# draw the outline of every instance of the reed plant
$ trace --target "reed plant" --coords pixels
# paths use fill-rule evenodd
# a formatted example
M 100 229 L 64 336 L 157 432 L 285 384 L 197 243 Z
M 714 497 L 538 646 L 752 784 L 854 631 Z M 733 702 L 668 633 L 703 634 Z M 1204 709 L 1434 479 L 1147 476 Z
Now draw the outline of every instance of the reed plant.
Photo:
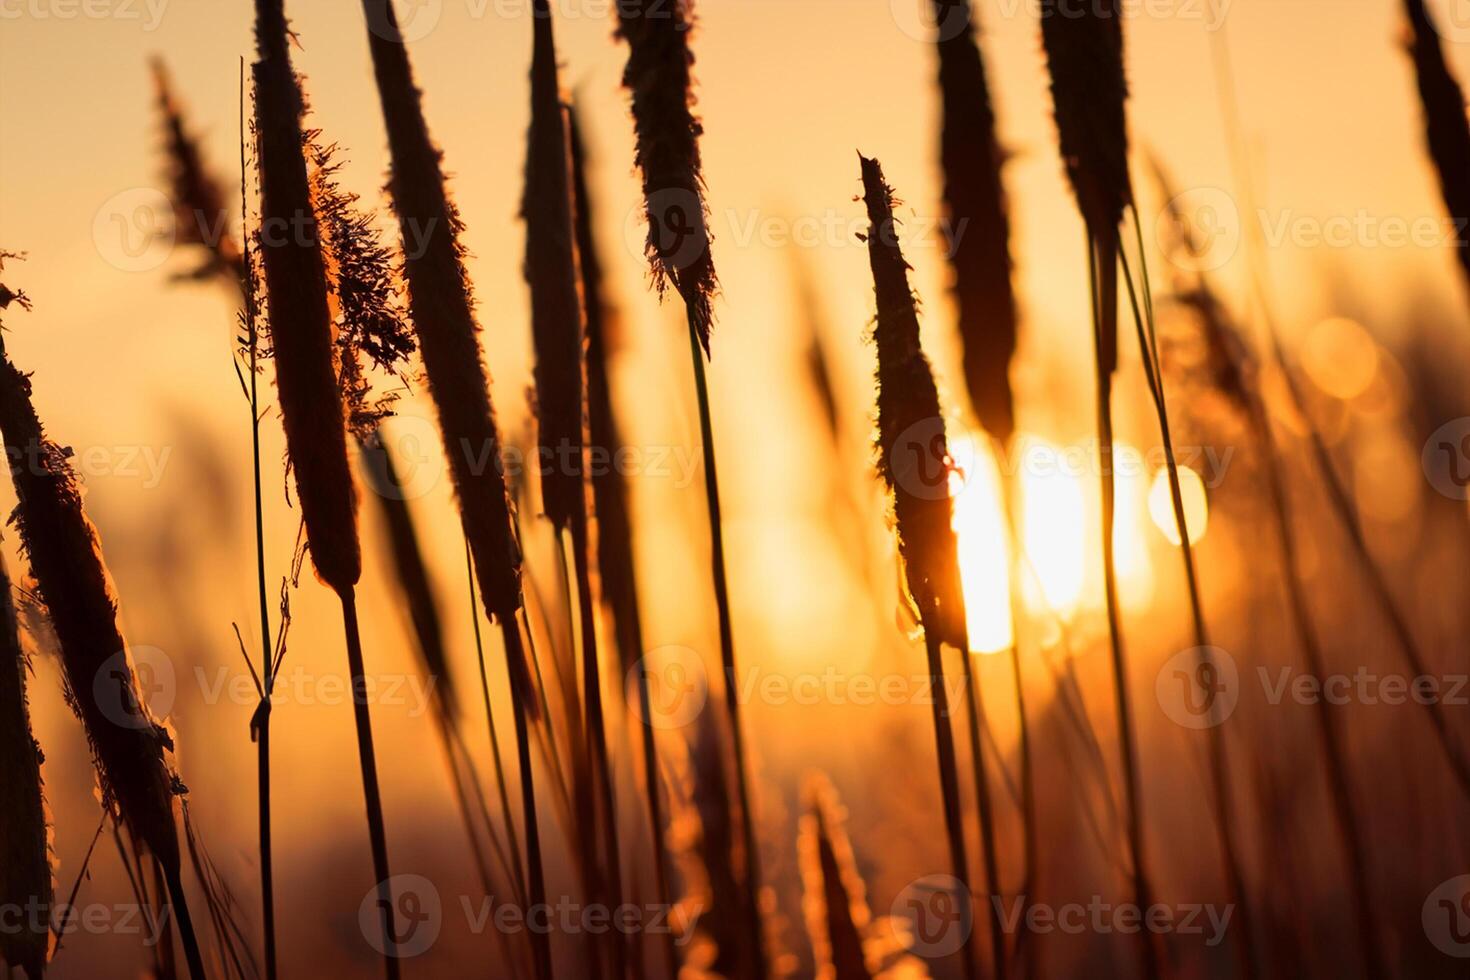
M 972 888 L 963 821 L 963 810 L 943 659 L 943 646 L 947 644 L 967 655 L 969 644 L 947 472 L 952 463 L 947 446 L 944 421 L 930 364 L 921 347 L 916 301 L 908 282 L 908 269 L 897 238 L 893 193 L 877 160 L 859 156 L 869 228 L 867 242 L 877 307 L 873 336 L 877 352 L 877 447 L 879 472 L 892 499 L 893 519 L 908 597 L 923 631 L 932 692 L 932 708 L 942 801 L 952 869 L 962 888 L 962 914 L 972 923 Z M 963 951 L 966 977 L 976 976 L 971 930 L 967 929 Z M 910 442 L 917 432 L 925 436 L 917 450 Z M 918 450 L 924 458 L 909 458 Z
M 742 720 L 725 554 L 723 521 L 705 357 L 711 356 L 712 303 L 719 286 L 713 259 L 700 146 L 704 123 L 694 114 L 693 52 L 689 40 L 696 24 L 692 0 L 669 5 L 656 0 L 618 0 L 618 34 L 627 43 L 629 52 L 622 83 L 629 92 L 636 140 L 635 163 L 641 175 L 647 235 L 645 252 L 654 284 L 661 298 L 671 287 L 684 302 L 699 419 L 710 542 L 711 577 L 718 618 L 725 707 L 730 726 L 740 817 L 745 937 L 757 977 L 769 973 L 761 911 L 760 854 L 748 751 Z
M 521 551 L 510 497 L 500 460 L 500 438 L 494 415 L 475 316 L 471 284 L 464 267 L 459 214 L 449 199 L 439 152 L 429 134 L 404 41 L 392 6 L 363 0 L 369 46 L 392 159 L 389 190 L 402 237 L 409 310 L 439 425 L 485 615 L 500 626 L 513 703 L 526 855 L 527 894 L 533 907 L 545 906 L 545 886 L 531 752 L 531 726 L 540 716 L 531 663 L 521 632 Z M 533 930 L 532 940 L 537 978 L 549 980 L 552 968 L 550 941 L 544 932 Z

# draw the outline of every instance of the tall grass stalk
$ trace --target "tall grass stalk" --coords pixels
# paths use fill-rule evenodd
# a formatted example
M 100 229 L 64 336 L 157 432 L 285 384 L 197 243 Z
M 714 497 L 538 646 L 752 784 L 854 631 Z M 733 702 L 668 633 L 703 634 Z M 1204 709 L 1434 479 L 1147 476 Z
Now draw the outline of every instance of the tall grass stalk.
M 387 444 L 382 427 L 358 442 L 362 469 L 378 503 L 387 531 L 388 548 L 396 582 L 408 610 L 415 642 L 425 673 L 434 684 L 433 711 L 436 731 L 453 784 L 457 804 L 486 894 L 495 895 L 498 889 L 482 842 L 479 827 L 483 822 L 496 861 L 509 882 L 517 901 L 524 901 L 518 849 L 512 844 L 509 854 L 492 823 L 479 775 L 467 750 L 461 731 L 461 708 L 444 643 L 442 621 L 408 501 L 407 492 Z
M 663 908 L 672 908 L 668 876 L 657 730 L 651 720 L 648 672 L 637 667 L 645 651 L 627 479 L 617 466 L 594 468 L 591 478 L 597 527 L 597 562 L 604 600 L 610 608 L 618 654 L 618 677 L 636 677 L 638 737 L 642 753 L 644 801 L 648 815 L 651 846 L 654 898 Z M 618 347 L 617 311 L 607 295 L 595 232 L 595 208 L 589 185 L 589 154 L 574 105 L 567 115 L 572 160 L 574 213 L 586 329 L 588 428 L 592 447 L 601 447 L 607 459 L 617 460 L 624 445 L 609 374 L 609 360 Z M 678 972 L 678 955 L 671 929 L 663 941 L 670 976 Z
M 1004 457 L 1015 431 L 1014 395 L 1008 372 L 1016 350 L 1019 314 L 1012 281 L 1009 211 L 1001 172 L 1006 156 L 999 137 L 983 55 L 979 46 L 977 16 L 969 0 L 934 0 L 943 122 L 940 149 L 948 227 L 948 244 L 967 392 L 979 422 L 992 441 L 999 459 Z M 1008 571 L 1013 636 L 1009 653 L 1018 718 L 1023 840 L 1022 894 L 1027 893 L 1038 876 L 1039 857 L 1029 732 L 1019 645 L 1017 565 L 1013 562 Z M 1009 528 L 1015 529 L 1015 484 L 1007 480 L 1000 487 Z M 996 970 L 1005 973 L 1004 948 Z
M 1269 273 L 1265 263 L 1266 245 L 1262 229 L 1248 221 L 1246 241 L 1251 285 L 1268 351 L 1277 365 L 1287 399 L 1296 416 L 1305 422 L 1308 446 L 1315 467 L 1321 475 L 1330 506 L 1348 538 L 1354 556 L 1375 603 L 1393 635 L 1412 677 L 1433 674 L 1405 616 L 1368 544 L 1359 519 L 1356 501 L 1338 474 L 1330 452 L 1309 408 L 1276 320 Z M 1210 37 L 1220 105 L 1235 184 L 1239 188 L 1242 210 L 1249 213 L 1256 199 L 1250 168 L 1243 156 L 1242 132 L 1235 92 L 1234 70 L 1226 36 L 1216 31 Z M 1470 797 L 1470 757 L 1458 742 L 1440 699 L 1425 705 L 1425 717 L 1463 796 Z
M 1156 411 L 1163 445 L 1173 516 L 1175 521 L 1186 578 L 1197 663 L 1201 676 L 1215 676 L 1216 668 L 1204 616 L 1196 566 L 1186 518 L 1170 426 L 1154 320 L 1141 227 L 1135 209 L 1134 214 L 1142 281 L 1136 284 L 1125 254 L 1120 253 L 1150 394 Z M 1212 696 L 1209 703 L 1210 719 L 1207 738 L 1216 838 L 1230 900 L 1236 911 L 1242 971 L 1247 976 L 1258 975 L 1254 922 L 1234 833 L 1233 792 L 1222 718 L 1218 714 L 1218 700 Z
M 591 549 L 584 320 L 573 208 L 570 150 L 557 66 L 551 9 L 547 0 L 534 0 L 532 10 L 534 37 L 530 75 L 531 107 L 522 215 L 526 225 L 525 277 L 530 288 L 539 441 L 543 460 L 541 487 L 543 508 L 557 534 L 564 571 L 569 571 L 568 594 L 574 593 L 582 663 L 581 698 L 586 724 L 589 780 L 579 780 L 577 790 L 588 794 L 577 810 L 591 829 L 582 831 L 585 870 L 594 884 L 594 899 L 613 909 L 622 903 L 622 871 L 613 775 L 608 753 Z M 627 973 L 627 936 L 612 929 L 604 937 L 614 977 Z
M 746 741 L 742 722 L 725 556 L 723 522 L 705 356 L 709 354 L 713 298 L 718 286 L 712 255 L 699 145 L 703 125 L 693 112 L 692 52 L 688 42 L 694 23 L 692 0 L 666 6 L 655 0 L 623 0 L 618 4 L 619 33 L 630 46 L 623 81 L 631 96 L 636 142 L 636 164 L 641 170 L 648 235 L 645 251 L 660 296 L 672 286 L 684 301 L 698 410 L 710 541 L 711 578 L 717 610 L 726 711 L 730 724 L 740 810 L 746 940 L 756 976 L 766 977 L 768 970 L 760 905 L 760 857 Z
M 500 443 L 475 319 L 471 285 L 463 264 L 459 216 L 448 195 L 439 152 L 430 137 L 403 38 L 392 5 L 365 0 L 363 6 L 374 72 L 392 159 L 389 188 L 402 239 L 410 311 L 441 433 L 482 603 L 488 618 L 501 626 L 513 702 L 527 853 L 528 895 L 545 897 L 529 739 L 531 725 L 540 715 L 530 665 L 519 632 L 518 617 L 523 605 L 520 575 L 521 551 L 513 520 L 513 509 L 500 463 Z M 550 938 L 543 931 L 531 931 L 537 978 L 549 980 L 551 973 Z
M 1116 505 L 1113 453 L 1112 387 L 1117 366 L 1119 229 L 1125 205 L 1132 198 L 1127 159 L 1126 84 L 1120 2 L 1107 0 L 1079 11 L 1060 0 L 1043 0 L 1040 12 L 1043 44 L 1047 58 L 1062 159 L 1087 230 L 1093 335 L 1096 357 L 1097 422 L 1104 590 L 1127 813 L 1126 825 L 1132 864 L 1133 899 L 1141 907 L 1149 907 L 1153 893 L 1145 851 L 1141 781 L 1120 615 L 1113 541 Z M 1137 943 L 1142 974 L 1151 980 L 1163 972 L 1159 949 L 1149 933 L 1141 931 Z
M 908 281 L 908 266 L 900 250 L 893 213 L 893 193 L 877 160 L 859 156 L 869 228 L 867 241 L 877 309 L 873 334 L 877 351 L 878 468 L 892 500 L 894 522 L 908 595 L 923 631 L 933 699 L 932 707 L 941 794 L 953 873 L 962 886 L 963 915 L 972 915 L 973 894 L 963 821 L 963 810 L 943 662 L 943 646 L 947 643 L 968 656 L 968 634 L 947 476 L 951 465 L 937 389 L 921 344 L 916 302 Z M 976 977 L 973 930 L 967 930 L 963 952 L 966 977 Z
M 384 970 L 391 980 L 400 975 L 399 961 L 393 950 L 396 931 L 386 832 L 376 762 L 355 593 L 362 565 L 356 522 L 356 494 L 347 457 L 346 416 L 337 373 L 321 233 L 313 207 L 301 123 L 305 103 L 290 61 L 287 25 L 281 0 L 256 0 L 258 60 L 254 67 L 261 181 L 261 221 L 292 232 L 262 239 L 262 260 L 280 406 L 312 563 L 319 577 L 337 594 L 341 603 L 371 853 L 383 925 Z

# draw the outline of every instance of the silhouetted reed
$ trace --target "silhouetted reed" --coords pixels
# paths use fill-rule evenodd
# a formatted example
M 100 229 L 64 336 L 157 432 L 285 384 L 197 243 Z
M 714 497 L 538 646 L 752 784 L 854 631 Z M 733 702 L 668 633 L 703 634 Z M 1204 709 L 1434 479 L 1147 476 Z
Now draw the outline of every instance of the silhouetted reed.
M 500 459 L 500 444 L 474 315 L 471 285 L 464 267 L 458 213 L 449 200 L 439 152 L 429 134 L 407 52 L 392 6 L 363 0 L 369 46 L 392 159 L 389 188 L 401 232 L 410 310 L 431 395 L 434 401 L 462 521 L 486 615 L 501 628 L 514 705 L 527 858 L 528 894 L 533 905 L 545 904 L 544 883 L 530 745 L 530 723 L 539 716 L 530 662 L 521 636 L 517 615 L 522 607 L 520 548 Z M 538 978 L 549 980 L 551 968 L 550 938 L 535 929 L 532 936 Z
M 6 788 L 0 796 L 0 902 L 8 909 L 51 908 L 54 894 L 47 815 L 41 771 L 42 752 L 32 733 L 26 687 L 30 664 L 20 642 L 19 625 L 9 576 L 0 562 L 0 660 L 0 776 Z M 32 980 L 42 980 L 50 951 L 51 937 L 44 921 L 37 930 L 35 920 L 27 916 L 20 923 L 0 931 L 0 959 Z
M 941 792 L 953 874 L 962 884 L 963 915 L 971 915 L 972 895 L 956 755 L 951 727 L 942 646 L 948 643 L 968 657 L 968 633 L 959 572 L 957 542 L 952 528 L 953 506 L 948 487 L 949 456 L 944 421 L 932 372 L 921 346 L 916 302 L 908 281 L 909 267 L 900 250 L 893 211 L 893 195 L 877 160 L 860 157 L 865 203 L 870 225 L 867 240 L 877 308 L 873 337 L 877 351 L 877 467 L 891 496 L 894 524 L 907 594 L 923 630 L 928 661 Z M 967 977 L 976 976 L 972 936 L 968 929 L 963 954 Z
M 288 30 L 281 0 L 256 0 L 258 60 L 253 67 L 261 194 L 260 247 L 280 409 L 311 560 L 319 578 L 339 596 L 342 607 L 359 757 L 379 907 L 383 914 L 384 967 L 390 979 L 399 976 L 399 960 L 393 953 L 396 931 L 388 852 L 354 590 L 362 570 L 357 527 L 357 499 L 347 455 L 347 416 L 342 394 L 328 298 L 329 284 L 320 220 L 315 210 L 301 121 L 305 108 L 299 80 L 290 63 Z

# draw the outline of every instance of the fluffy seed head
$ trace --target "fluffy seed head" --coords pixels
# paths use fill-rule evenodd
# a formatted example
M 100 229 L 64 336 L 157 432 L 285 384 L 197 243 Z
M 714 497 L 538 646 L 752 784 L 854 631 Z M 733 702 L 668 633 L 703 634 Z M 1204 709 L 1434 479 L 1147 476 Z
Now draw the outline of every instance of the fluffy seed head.
M 281 413 L 313 565 L 321 579 L 341 595 L 353 588 L 361 574 L 361 557 L 356 522 L 356 498 L 347 455 L 345 410 L 338 382 L 328 298 L 328 284 L 319 225 L 312 204 L 301 123 L 304 106 L 298 80 L 290 64 L 285 20 L 280 0 L 258 0 L 257 39 L 260 59 L 254 66 L 261 201 L 260 251 L 267 293 L 267 308 Z
M 533 11 L 534 41 L 531 75 L 531 111 L 522 216 L 526 223 L 526 248 L 524 274 L 530 289 L 535 362 L 536 405 L 543 470 L 541 489 L 545 512 L 556 528 L 566 529 L 585 515 L 582 456 L 584 447 L 584 327 L 570 185 L 567 129 L 559 86 L 551 14 L 545 0 L 536 0 Z
M 1132 195 L 1128 169 L 1128 142 L 1125 104 L 1128 93 L 1124 66 L 1121 0 L 1096 0 L 1084 4 L 1065 0 L 1041 0 L 1041 24 L 1063 160 L 1083 217 L 1093 232 L 1117 227 Z
M 1014 432 L 1014 403 L 1008 370 L 1016 349 L 1017 307 L 1011 279 L 1008 209 L 1000 174 L 1005 155 L 999 143 L 984 62 L 972 25 L 962 31 L 942 33 L 937 43 L 940 64 L 939 79 L 943 110 L 941 151 L 951 264 L 963 351 L 963 370 L 969 397 L 983 428 L 1003 443 Z M 937 23 L 973 25 L 974 15 L 968 0 L 934 0 Z
M 699 338 L 708 355 L 712 317 L 711 300 L 719 287 L 712 257 L 699 142 L 704 127 L 693 112 L 694 99 L 691 69 L 695 59 L 688 43 L 693 26 L 692 0 L 618 0 L 619 34 L 628 42 L 630 51 L 622 82 L 631 93 L 636 139 L 636 162 L 642 174 L 646 217 L 649 227 L 646 253 L 655 283 L 661 294 L 671 283 L 685 302 Z
M 501 464 L 501 448 L 475 319 L 472 289 L 463 264 L 459 217 L 448 196 L 440 156 L 429 134 L 405 45 L 394 38 L 399 31 L 392 6 L 364 0 L 370 50 L 392 156 L 389 190 L 401 230 L 410 314 L 418 339 L 429 390 L 438 411 L 439 423 L 484 606 L 493 621 L 513 621 L 521 605 L 521 551 L 514 529 L 512 505 Z M 530 664 L 513 656 L 508 668 L 524 709 L 534 711 Z
M 966 623 L 959 578 L 957 545 L 952 526 L 953 511 L 946 478 L 952 463 L 947 446 L 944 422 L 930 365 L 921 348 L 916 302 L 908 282 L 908 266 L 899 247 L 893 211 L 893 194 L 877 161 L 860 156 L 865 202 L 869 218 L 868 248 L 878 307 L 874 332 L 878 358 L 877 381 L 879 470 L 892 495 L 897 536 L 909 592 L 924 628 L 942 641 L 967 650 Z

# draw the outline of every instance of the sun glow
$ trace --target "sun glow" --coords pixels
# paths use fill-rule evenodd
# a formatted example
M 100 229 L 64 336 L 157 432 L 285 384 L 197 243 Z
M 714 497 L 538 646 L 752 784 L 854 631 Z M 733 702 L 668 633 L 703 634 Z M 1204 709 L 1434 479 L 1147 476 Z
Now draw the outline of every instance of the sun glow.
M 1190 544 L 1194 544 L 1203 538 L 1208 527 L 1208 505 L 1206 489 L 1200 475 L 1188 466 L 1180 465 L 1178 471 L 1181 494 Z M 1177 546 L 1181 544 L 1167 469 L 1159 469 L 1148 494 L 1148 509 L 1154 524 L 1170 543 Z
M 1083 592 L 1086 564 L 1086 522 L 1085 497 L 1080 474 L 1064 464 L 1065 455 L 1059 447 L 1041 439 L 1028 442 L 1021 471 L 1022 532 L 1027 571 L 1023 579 L 1030 587 L 1025 594 L 1037 606 L 1043 605 L 1064 617 L 1075 611 Z
M 1014 635 L 1011 609 L 1009 568 L 1011 549 L 1003 499 L 1002 481 L 990 441 L 982 434 L 955 439 L 951 449 L 957 464 L 953 525 L 958 541 L 960 570 L 968 625 L 970 650 L 979 653 L 996 653 L 1010 648 Z

